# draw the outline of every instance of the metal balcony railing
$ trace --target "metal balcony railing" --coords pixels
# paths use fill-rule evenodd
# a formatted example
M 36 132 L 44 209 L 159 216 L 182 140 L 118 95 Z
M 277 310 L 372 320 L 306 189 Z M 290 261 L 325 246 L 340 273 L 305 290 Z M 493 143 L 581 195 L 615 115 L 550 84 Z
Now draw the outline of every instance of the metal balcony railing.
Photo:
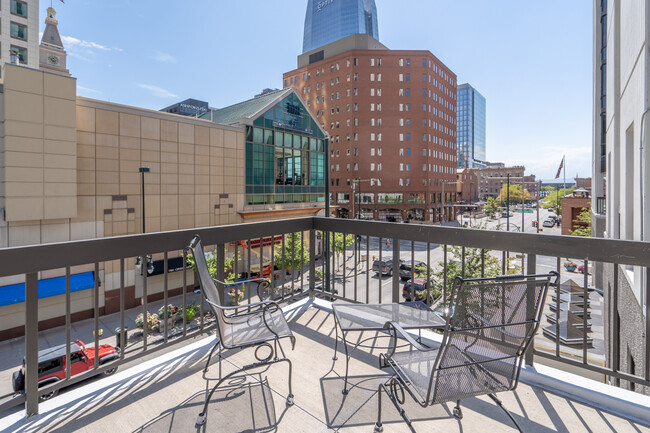
M 58 309 L 64 319 L 67 341 L 71 340 L 72 309 L 70 282 L 71 271 L 83 266 L 90 267 L 96 276 L 92 294 L 92 310 L 95 348 L 100 344 L 99 324 L 101 297 L 111 289 L 119 292 L 119 328 L 125 328 L 125 299 L 129 290 L 134 290 L 141 296 L 141 306 L 135 308 L 145 316 L 151 301 L 161 298 L 166 306 L 172 289 L 180 289 L 182 308 L 186 308 L 194 287 L 193 271 L 185 265 L 184 249 L 195 234 L 200 234 L 206 248 L 216 254 L 216 278 L 223 281 L 230 273 L 243 277 L 261 273 L 273 279 L 269 295 L 277 301 L 290 301 L 301 296 L 319 296 L 340 302 L 390 303 L 420 296 L 443 306 L 455 274 L 466 278 L 518 272 L 531 274 L 556 270 L 564 284 L 552 291 L 556 296 L 548 298 L 548 334 L 557 336 L 554 340 L 538 334 L 536 347 L 527 354 L 527 364 L 547 358 L 572 370 L 605 375 L 616 385 L 621 379 L 642 386 L 650 386 L 649 368 L 637 369 L 641 374 L 630 374 L 620 369 L 621 354 L 615 341 L 604 345 L 609 351 L 605 357 L 601 346 L 592 344 L 589 300 L 593 290 L 592 275 L 597 263 L 610 267 L 613 276 L 611 289 L 604 292 L 602 315 L 610 317 L 603 337 L 619 335 L 620 324 L 616 313 L 619 307 L 619 266 L 624 265 L 638 267 L 650 277 L 650 244 L 630 241 L 533 234 L 314 217 L 50 244 L 0 249 L 0 277 L 23 276 L 25 284 L 24 358 L 25 362 L 25 392 L 6 395 L 0 402 L 0 411 L 24 403 L 28 415 L 38 413 L 39 396 L 123 364 L 164 349 L 210 330 L 214 326 L 201 299 L 199 321 L 192 326 L 183 314 L 181 332 L 172 335 L 166 325 L 155 335 L 144 326 L 138 340 L 125 346 L 117 360 L 103 365 L 96 362 L 92 371 L 72 376 L 69 367 L 62 381 L 38 388 L 39 314 L 44 304 L 38 293 L 39 273 L 56 270 L 65 277 L 66 289 Z M 165 264 L 161 274 L 153 278 L 135 269 L 136 257 L 149 257 Z M 422 278 L 429 287 L 428 295 L 402 288 L 401 279 Z M 638 346 L 644 347 L 646 360 L 650 360 L 650 328 L 639 339 Z M 183 268 L 170 272 L 167 264 L 170 257 L 182 257 Z M 561 344 L 564 326 L 570 326 L 573 347 Z M 395 258 L 391 270 L 378 266 L 390 257 L 401 259 L 402 267 Z M 247 300 L 251 301 L 251 290 L 244 290 Z M 222 285 L 219 289 L 223 295 L 230 289 Z M 376 259 L 379 273 L 372 271 Z M 68 344 L 66 359 L 71 358 Z
M 606 197 L 596 197 L 596 214 L 603 215 L 607 214 L 606 213 Z

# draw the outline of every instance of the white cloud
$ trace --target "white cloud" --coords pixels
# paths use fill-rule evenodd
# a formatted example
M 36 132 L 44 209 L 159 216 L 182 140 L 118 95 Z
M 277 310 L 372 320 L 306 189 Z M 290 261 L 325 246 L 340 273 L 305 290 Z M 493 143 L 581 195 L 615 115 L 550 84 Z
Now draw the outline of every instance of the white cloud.
M 142 88 L 151 92 L 154 96 L 164 98 L 178 98 L 177 95 L 167 90 L 157 86 L 153 85 L 137 83 L 138 86 Z
M 171 55 L 170 54 L 158 51 L 155 51 L 152 56 L 154 60 L 155 60 L 162 63 L 176 63 L 177 59 Z
M 77 85 L 77 88 L 78 92 L 87 93 L 101 94 L 102 92 L 97 90 Z
M 74 48 L 78 47 L 82 48 L 95 49 L 105 51 L 110 51 L 111 48 L 91 41 L 87 41 L 78 39 L 74 37 L 68 36 L 61 36 L 61 38 L 65 48 Z

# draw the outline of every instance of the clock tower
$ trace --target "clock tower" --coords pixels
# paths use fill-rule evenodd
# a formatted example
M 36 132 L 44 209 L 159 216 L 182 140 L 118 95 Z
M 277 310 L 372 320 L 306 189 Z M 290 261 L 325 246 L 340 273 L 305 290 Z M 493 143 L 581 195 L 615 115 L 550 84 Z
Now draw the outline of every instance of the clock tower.
M 39 48 L 39 68 L 45 71 L 67 76 L 71 75 L 66 67 L 66 54 L 58 30 L 58 22 L 55 17 L 56 12 L 51 6 L 47 10 L 47 16 L 45 20 L 46 25 Z

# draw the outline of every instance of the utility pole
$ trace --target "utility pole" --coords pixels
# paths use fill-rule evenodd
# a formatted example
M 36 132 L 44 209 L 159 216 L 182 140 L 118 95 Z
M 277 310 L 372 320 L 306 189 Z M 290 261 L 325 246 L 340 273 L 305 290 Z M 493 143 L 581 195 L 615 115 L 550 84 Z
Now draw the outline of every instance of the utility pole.
M 509 223 L 510 219 L 509 205 L 510 191 L 509 192 L 510 186 L 510 175 L 508 172 L 507 177 L 507 230 L 509 233 L 509 227 L 510 227 Z

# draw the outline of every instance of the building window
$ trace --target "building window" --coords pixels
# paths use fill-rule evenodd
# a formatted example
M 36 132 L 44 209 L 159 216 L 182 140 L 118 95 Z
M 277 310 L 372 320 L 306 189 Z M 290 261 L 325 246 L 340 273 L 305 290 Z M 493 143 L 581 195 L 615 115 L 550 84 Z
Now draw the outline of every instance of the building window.
M 405 60 L 406 67 L 410 67 L 410 59 L 408 58 L 406 59 Z
M 14 22 L 10 22 L 10 33 L 11 37 L 16 38 L 27 41 L 27 27 L 23 25 Z
M 10 50 L 11 51 L 16 51 L 18 55 L 19 61 L 26 64 L 28 61 L 28 52 L 26 48 L 22 48 L 17 46 L 11 45 Z
M 410 97 L 410 88 L 407 88 L 406 91 L 406 96 L 409 97 Z
M 410 104 L 405 104 L 405 111 L 408 111 L 406 112 L 410 111 Z
M 411 138 L 410 133 L 406 133 L 406 141 L 410 141 Z
M 410 75 L 411 74 L 407 73 L 404 78 L 406 82 L 410 82 Z
M 11 0 L 10 10 L 12 14 L 18 15 L 26 18 L 28 16 L 27 3 L 17 0 Z
M 377 156 L 382 156 L 382 148 L 377 148 Z M 381 170 L 381 168 L 378 168 L 378 170 Z

